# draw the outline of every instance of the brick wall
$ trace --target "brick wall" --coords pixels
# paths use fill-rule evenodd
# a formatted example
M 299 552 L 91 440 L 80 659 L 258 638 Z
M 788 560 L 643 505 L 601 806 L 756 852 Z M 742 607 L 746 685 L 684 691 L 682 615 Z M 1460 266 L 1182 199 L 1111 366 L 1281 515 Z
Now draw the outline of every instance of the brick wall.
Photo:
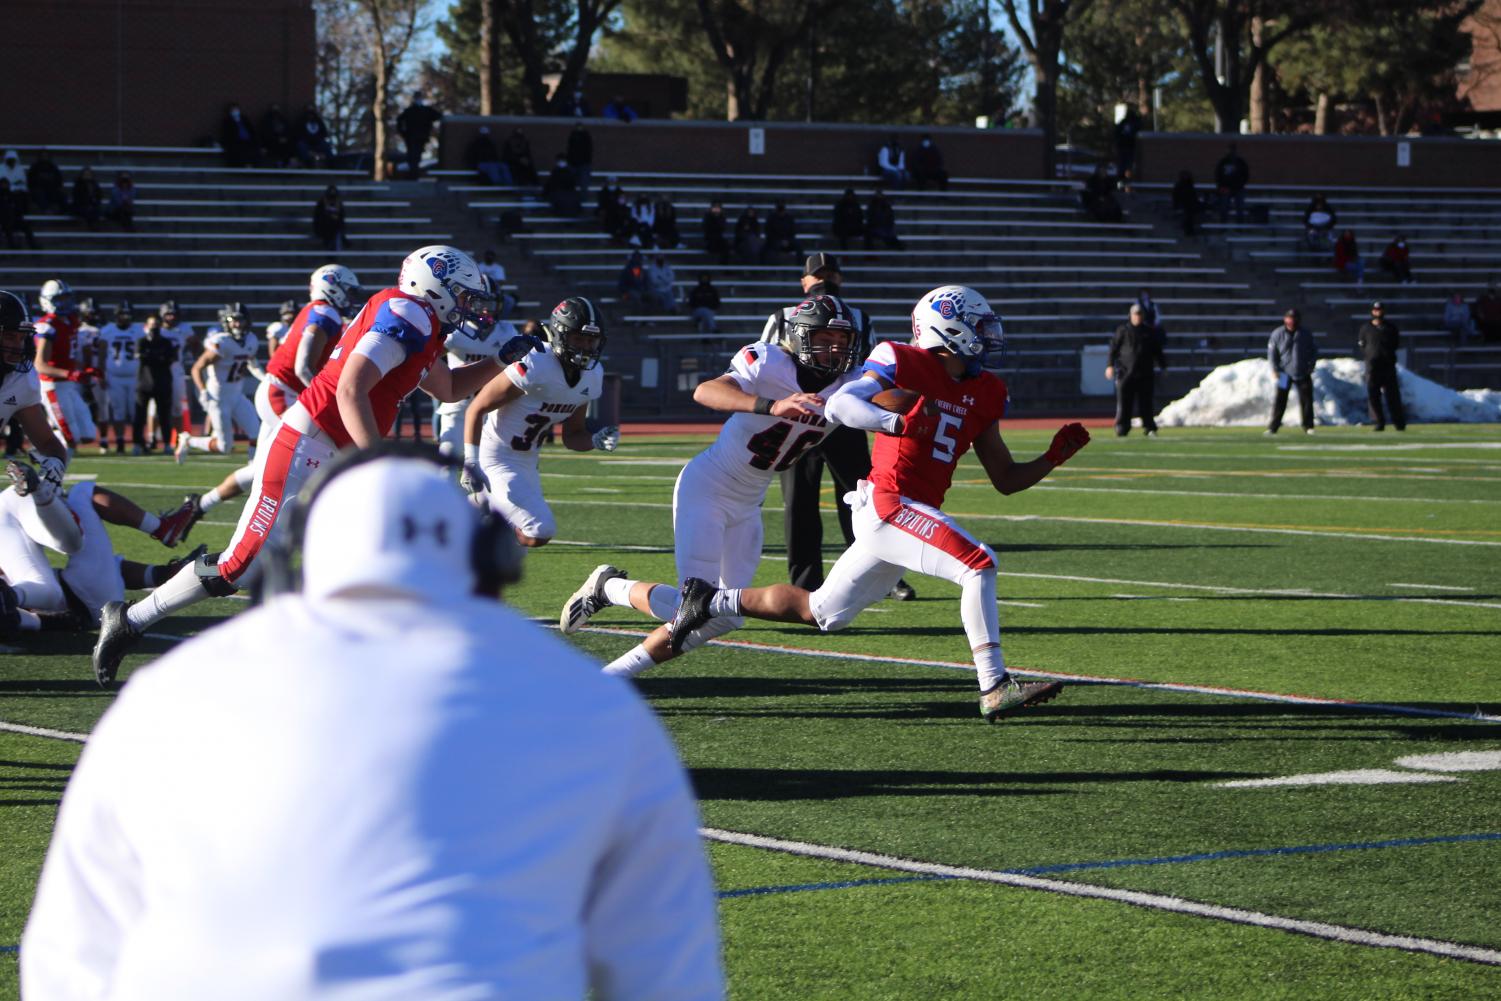
M 1142 181 L 1172 183 L 1182 168 L 1191 170 L 1201 190 L 1211 186 L 1215 164 L 1224 156 L 1229 142 L 1235 141 L 1250 170 L 1252 188 L 1259 184 L 1493 187 L 1501 190 L 1501 142 L 1444 138 L 1275 135 L 1266 136 L 1165 133 L 1145 133 L 1138 139 L 1138 173 Z M 1398 145 L 1409 143 L 1410 165 L 1398 166 Z

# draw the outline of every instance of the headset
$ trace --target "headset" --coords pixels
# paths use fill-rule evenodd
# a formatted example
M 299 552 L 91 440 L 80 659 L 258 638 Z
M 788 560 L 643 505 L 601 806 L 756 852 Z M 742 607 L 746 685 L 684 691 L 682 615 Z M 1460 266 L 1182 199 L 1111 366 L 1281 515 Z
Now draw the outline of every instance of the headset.
M 418 442 L 384 440 L 367 448 L 343 450 L 325 462 L 297 494 L 297 502 L 287 516 L 290 520 L 282 542 L 267 548 L 262 557 L 266 561 L 259 587 L 260 599 L 301 590 L 301 566 L 294 566 L 294 557 L 302 552 L 307 525 L 312 507 L 329 483 L 348 471 L 373 462 L 388 459 L 423 460 L 442 470 L 460 471 L 463 465 L 458 458 L 442 455 L 436 446 Z M 508 522 L 486 505 L 474 508 L 476 523 L 471 546 L 471 564 L 475 577 L 475 593 L 494 597 L 503 587 L 520 581 L 524 552 Z

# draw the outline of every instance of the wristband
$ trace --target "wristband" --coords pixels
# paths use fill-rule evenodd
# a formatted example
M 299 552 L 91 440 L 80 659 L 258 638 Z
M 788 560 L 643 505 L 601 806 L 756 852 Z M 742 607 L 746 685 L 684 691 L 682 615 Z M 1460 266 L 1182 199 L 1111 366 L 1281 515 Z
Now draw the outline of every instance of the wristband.
M 758 397 L 754 404 L 753 413 L 760 415 L 770 415 L 772 406 L 774 401 L 767 398 Z
M 464 463 L 478 465 L 479 461 L 479 445 L 476 443 L 468 443 L 466 442 L 464 446 Z

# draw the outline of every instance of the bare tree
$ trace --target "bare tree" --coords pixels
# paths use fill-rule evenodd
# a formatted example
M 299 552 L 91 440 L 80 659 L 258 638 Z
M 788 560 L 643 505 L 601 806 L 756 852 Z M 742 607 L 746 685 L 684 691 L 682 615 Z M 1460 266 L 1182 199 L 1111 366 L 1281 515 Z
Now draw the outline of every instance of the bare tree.
M 383 181 L 387 177 L 389 154 L 389 138 L 387 125 L 391 108 L 391 85 L 419 28 L 423 27 L 420 16 L 425 5 L 423 0 L 356 0 L 357 7 L 369 20 L 374 51 L 374 83 L 371 101 L 374 147 L 374 179 Z
M 1094 0 L 1002 0 L 1009 22 L 1032 66 L 1036 92 L 1035 102 L 1036 124 L 1043 130 L 1045 144 L 1044 176 L 1051 179 L 1055 171 L 1055 150 L 1057 131 L 1057 90 L 1060 71 L 1060 55 L 1067 26 L 1079 19 Z M 1021 17 L 1022 10 L 1026 13 L 1026 25 Z
M 522 65 L 522 87 L 530 110 L 537 114 L 546 113 L 549 103 L 547 87 L 542 79 L 557 56 L 546 40 L 548 20 L 558 18 L 557 0 L 540 0 L 540 11 L 538 0 L 494 0 L 501 23 Z M 569 43 L 561 65 L 557 94 L 571 94 L 583 77 L 596 34 L 620 4 L 622 0 L 575 0 L 569 15 Z
M 839 0 L 809 0 L 785 2 L 752 0 L 748 8 L 739 0 L 696 0 L 697 9 L 711 49 L 727 77 L 727 119 L 765 119 L 781 66 L 815 24 L 837 6 Z
M 480 114 L 485 115 L 495 114 L 500 91 L 500 40 L 496 16 L 497 12 L 497 0 L 479 0 L 481 16 L 479 74 L 480 92 Z

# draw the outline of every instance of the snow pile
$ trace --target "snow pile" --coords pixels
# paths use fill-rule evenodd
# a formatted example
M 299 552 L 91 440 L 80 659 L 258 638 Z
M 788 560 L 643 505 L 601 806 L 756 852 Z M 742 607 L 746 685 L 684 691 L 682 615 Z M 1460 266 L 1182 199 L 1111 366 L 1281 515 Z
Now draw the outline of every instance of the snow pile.
M 1163 408 L 1156 421 L 1163 426 L 1264 426 L 1269 420 L 1276 387 L 1270 364 L 1262 357 L 1219 367 L 1208 374 L 1194 390 Z M 1399 367 L 1400 388 L 1410 422 L 1501 422 L 1501 391 L 1471 390 L 1460 393 Z M 1317 362 L 1313 378 L 1316 423 L 1323 425 L 1349 425 L 1367 422 L 1367 393 L 1362 362 L 1352 358 L 1334 358 Z M 1284 422 L 1298 424 L 1297 390 L 1292 389 Z

